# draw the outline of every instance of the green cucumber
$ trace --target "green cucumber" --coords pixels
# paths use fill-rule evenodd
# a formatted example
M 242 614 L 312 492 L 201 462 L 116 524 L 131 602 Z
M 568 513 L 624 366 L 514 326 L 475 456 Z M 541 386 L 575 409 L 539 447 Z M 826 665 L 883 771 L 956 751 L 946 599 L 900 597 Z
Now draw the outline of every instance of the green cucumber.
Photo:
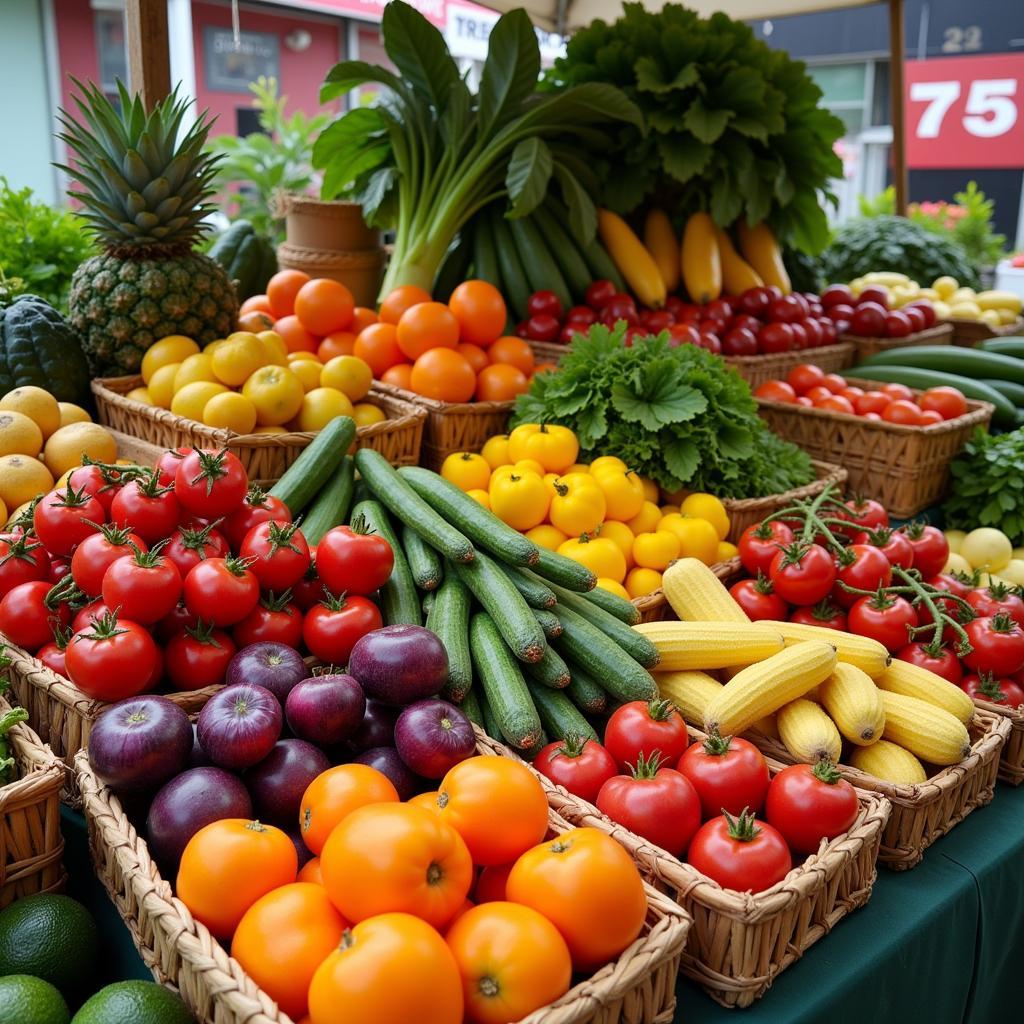
M 571 677 L 570 670 L 560 655 L 549 646 L 540 661 L 526 664 L 526 674 L 528 679 L 532 679 L 546 687 L 557 689 L 563 689 L 569 684 Z
M 496 244 L 498 262 L 504 286 L 504 292 L 516 317 L 521 320 L 529 318 L 528 302 L 531 290 L 522 264 L 506 222 L 502 216 L 496 216 L 489 222 Z
M 558 740 L 564 740 L 571 732 L 599 743 L 597 733 L 565 693 L 528 681 L 529 691 L 538 712 L 543 728 L 548 735 Z
M 992 379 L 982 379 L 978 382 L 993 388 L 1014 404 L 1018 410 L 1024 409 L 1024 386 L 1015 382 Z
M 543 610 L 552 608 L 556 603 L 556 595 L 546 583 L 529 571 L 512 566 L 502 565 L 501 567 L 528 604 L 535 610 Z
M 912 367 L 962 375 L 973 379 L 986 378 L 997 378 L 1024 384 L 1024 363 L 1014 356 L 959 346 L 911 346 L 878 352 L 863 360 L 862 366 L 872 367 L 878 365 Z
M 578 302 L 584 302 L 586 292 L 593 279 L 586 262 L 567 232 L 550 211 L 543 209 L 529 219 L 540 231 L 550 251 L 556 255 L 574 300 Z
M 399 477 L 445 520 L 460 531 L 476 545 L 508 564 L 526 566 L 535 565 L 541 556 L 539 546 L 506 524 L 464 491 L 432 471 L 419 467 L 402 467 L 398 472 Z
M 422 612 L 425 617 L 429 616 L 431 610 L 435 602 L 436 591 L 428 591 L 424 593 L 421 604 Z
M 490 737 L 500 742 L 504 742 L 504 737 L 497 719 L 494 713 L 486 699 L 486 695 L 482 692 L 477 694 L 483 721 L 482 727 L 485 733 Z
M 496 245 L 489 225 L 485 217 L 477 217 L 474 223 L 473 252 L 473 258 L 475 277 L 486 281 L 501 289 L 502 283 L 499 265 L 497 260 Z
M 454 243 L 449 249 L 444 258 L 437 274 L 432 291 L 434 301 L 447 303 L 454 289 L 467 278 L 469 269 L 473 256 L 473 248 L 471 242 L 471 230 L 467 227 L 462 230 Z
M 560 300 L 564 309 L 568 309 L 573 305 L 567 284 L 552 253 L 548 249 L 535 225 L 528 218 L 505 219 L 532 291 L 548 290 L 554 292 Z
M 599 714 L 605 711 L 608 703 L 608 695 L 590 674 L 575 664 L 570 664 L 571 680 L 565 692 L 575 705 L 583 711 L 592 714 Z
M 471 722 L 486 732 L 482 710 L 479 698 L 477 692 L 472 689 L 465 693 L 459 707 Z
M 352 511 L 351 522 L 356 526 L 360 518 L 366 526 L 388 542 L 392 548 L 394 563 L 390 578 L 380 589 L 381 612 L 386 625 L 402 624 L 423 625 L 418 593 L 405 554 L 399 543 L 383 505 L 373 500 L 367 500 L 356 505 Z
M 630 626 L 638 624 L 641 618 L 640 613 L 632 602 L 619 596 L 600 586 L 596 586 L 585 595 L 585 599 Z
M 647 638 L 591 601 L 589 594 L 585 596 L 574 593 L 556 585 L 551 585 L 559 602 L 554 611 L 558 616 L 562 607 L 567 608 L 585 619 L 600 630 L 640 664 L 647 668 L 653 668 L 661 660 L 656 646 Z
M 561 623 L 555 614 L 547 610 L 533 608 L 533 612 L 534 616 L 543 629 L 545 636 L 548 641 L 555 639 L 562 635 L 563 629 Z
M 470 689 L 473 681 L 472 667 L 468 636 L 471 600 L 469 592 L 461 581 L 454 577 L 450 576 L 445 578 L 435 595 L 425 626 L 436 634 L 447 650 L 449 666 L 448 677 L 441 695 L 457 703 L 461 701 Z
M 408 560 L 414 581 L 419 589 L 428 591 L 435 590 L 440 584 L 443 574 L 441 559 L 437 552 L 407 525 L 402 525 L 401 542 Z
M 532 746 L 541 738 L 542 726 L 528 688 L 519 666 L 509 650 L 495 621 L 487 612 L 477 612 L 470 620 L 469 635 L 474 669 L 485 693 L 487 702 L 502 736 L 513 746 L 521 750 Z
M 329 530 L 346 522 L 353 498 L 354 488 L 354 461 L 346 454 L 337 470 L 314 500 L 302 522 L 302 533 L 310 545 L 319 544 L 323 537 Z
M 368 448 L 361 448 L 355 454 L 355 466 L 376 498 L 394 515 L 418 534 L 425 541 L 453 562 L 472 562 L 475 549 L 469 539 L 443 518 L 402 478 L 380 453 Z
M 589 243 L 579 243 L 580 250 L 589 269 L 591 281 L 602 280 L 611 280 L 619 293 L 628 291 L 620 272 L 596 234 Z M 545 204 L 549 208 L 554 218 L 561 224 L 566 225 L 570 223 L 569 212 L 564 203 L 549 194 Z
M 549 549 L 541 547 L 538 561 L 532 568 L 534 572 L 548 582 L 559 584 L 567 589 L 579 592 L 588 592 L 594 589 L 597 577 L 593 572 L 577 562 Z
M 542 728 L 539 738 L 531 747 L 525 748 L 518 752 L 523 759 L 529 762 L 533 761 L 545 746 L 549 744 L 550 740 L 546 731 Z
M 986 352 L 1004 355 L 1024 360 L 1024 337 L 1018 336 L 1005 336 L 989 339 L 979 344 L 976 348 Z
M 651 674 L 600 629 L 561 603 L 555 610 L 564 628 L 563 636 L 554 642 L 556 648 L 566 659 L 578 664 L 598 681 L 603 689 L 614 698 L 626 702 L 636 700 L 654 700 L 658 693 L 656 684 Z
M 475 599 L 490 615 L 515 657 L 522 661 L 533 662 L 542 658 L 547 645 L 545 636 L 530 607 L 500 566 L 487 556 L 478 551 L 475 560 L 467 564 L 453 564 L 455 574 L 469 589 Z
M 281 499 L 294 517 L 311 503 L 337 469 L 355 439 L 356 425 L 353 419 L 347 416 L 338 416 L 331 420 L 313 439 L 268 493 Z

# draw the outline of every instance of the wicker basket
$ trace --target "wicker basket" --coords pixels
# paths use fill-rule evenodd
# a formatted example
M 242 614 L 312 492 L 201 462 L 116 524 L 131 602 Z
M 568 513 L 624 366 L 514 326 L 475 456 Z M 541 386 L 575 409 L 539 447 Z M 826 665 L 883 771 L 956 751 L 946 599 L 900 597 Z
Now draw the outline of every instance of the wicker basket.
M 858 362 L 878 352 L 894 348 L 916 346 L 953 344 L 953 327 L 948 323 L 944 322 L 922 331 L 916 332 L 904 337 L 864 337 L 848 333 L 840 335 L 840 341 L 853 343 L 856 351 L 856 358 Z
M 201 923 L 195 921 L 162 877 L 117 799 L 94 776 L 85 753 L 80 753 L 75 765 L 81 791 L 95 870 L 128 927 L 144 962 L 160 983 L 177 988 L 198 1019 L 209 1024 L 291 1024 L 290 1018 L 260 989 Z M 648 916 L 641 936 L 615 961 L 573 987 L 564 997 L 522 1019 L 519 1024 L 671 1024 L 674 1017 L 676 976 L 691 921 L 687 914 L 657 890 L 647 886 Z M 549 823 L 554 834 L 566 831 L 570 826 L 552 811 Z
M 1015 708 L 980 699 L 974 698 L 975 707 L 1010 722 L 1010 731 L 1006 743 L 1000 753 L 998 776 L 1000 780 L 1014 786 L 1019 786 L 1024 779 L 1024 706 Z
M 952 319 L 946 322 L 952 327 L 953 334 L 952 343 L 959 346 L 974 346 L 981 342 L 998 337 L 1019 335 L 1024 334 L 1024 317 L 1018 317 L 1013 323 L 995 328 L 983 323 L 976 321 L 957 319 Z
M 639 613 L 641 622 L 650 622 L 677 618 L 663 591 L 660 589 L 640 598 L 633 599 L 632 603 Z M 713 573 L 728 586 L 734 582 L 739 573 L 740 563 L 738 557 L 726 561 L 717 563 L 711 566 Z
M 792 368 L 803 363 L 812 362 L 826 372 L 835 372 L 853 365 L 855 360 L 855 345 L 849 340 L 812 349 L 748 356 L 724 356 L 725 365 L 733 368 L 749 385 L 752 390 L 769 380 L 784 379 Z
M 759 411 L 774 432 L 804 449 L 815 458 L 839 462 L 847 469 L 849 490 L 880 500 L 894 518 L 909 518 L 935 503 L 945 492 L 950 461 L 961 450 L 976 428 L 988 424 L 994 410 L 990 403 L 967 400 L 967 414 L 955 419 L 923 427 L 868 420 L 860 416 L 780 402 L 758 399 Z M 866 388 L 881 386 L 858 378 L 847 378 L 849 384 Z
M 571 343 L 544 342 L 527 339 L 528 344 L 532 350 L 536 364 L 547 363 L 559 364 L 564 356 L 568 354 L 571 349 Z
M 27 723 L 20 723 L 7 732 L 11 753 L 16 762 L 16 778 L 0 788 L 0 909 L 20 898 L 38 893 L 63 891 L 67 877 L 62 864 L 64 842 L 60 825 L 60 793 L 66 774 L 65 768 Z M 0 717 L 11 708 L 0 698 Z
M 250 479 L 278 480 L 316 435 L 308 432 L 240 435 L 228 430 L 212 428 L 162 409 L 141 404 L 125 397 L 131 389 L 141 384 L 141 376 L 96 379 L 91 383 L 100 422 L 114 430 L 166 448 L 185 446 L 226 447 L 240 459 Z M 424 412 L 387 387 L 374 383 L 367 398 L 387 413 L 388 420 L 357 429 L 357 445 L 371 447 L 383 454 L 393 465 L 416 465 L 419 458 L 425 416 Z

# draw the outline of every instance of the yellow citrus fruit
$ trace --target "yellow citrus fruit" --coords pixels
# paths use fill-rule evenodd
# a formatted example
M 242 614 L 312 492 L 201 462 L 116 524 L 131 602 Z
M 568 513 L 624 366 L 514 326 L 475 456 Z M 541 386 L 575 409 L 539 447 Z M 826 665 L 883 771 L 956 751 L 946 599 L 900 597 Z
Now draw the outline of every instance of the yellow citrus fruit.
M 234 387 L 240 387 L 254 371 L 267 364 L 266 349 L 254 334 L 240 332 L 230 336 L 214 353 L 211 358 L 211 368 L 216 379 L 225 384 Z
M 221 338 L 210 343 L 203 348 L 203 353 L 211 357 L 211 358 L 218 348 L 224 345 L 227 339 Z
M 0 456 L 0 499 L 7 508 L 15 508 L 34 499 L 39 494 L 49 491 L 53 486 L 54 478 L 45 464 L 37 458 L 16 454 Z
M 196 382 L 215 382 L 216 378 L 212 366 L 212 357 L 206 352 L 201 352 L 189 356 L 182 361 L 175 375 L 173 389 L 175 394 L 189 384 Z
M 321 365 L 318 361 L 305 359 L 291 361 L 288 368 L 298 376 L 306 393 L 320 387 Z
M 717 561 L 727 561 L 733 558 L 738 557 L 739 553 L 738 547 L 730 542 L 720 541 L 718 545 L 717 554 Z
M 729 517 L 724 505 L 718 498 L 710 494 L 697 492 L 687 495 L 680 506 L 680 510 L 683 515 L 706 520 L 714 527 L 720 541 L 724 540 L 728 534 L 730 525 Z
M 353 402 L 358 402 L 368 394 L 372 383 L 373 375 L 372 369 L 364 360 L 352 355 L 341 355 L 333 358 L 326 363 L 321 374 L 321 385 L 325 387 L 333 387 L 343 392 Z
M 353 412 L 352 402 L 340 391 L 334 388 L 320 387 L 311 391 L 303 397 L 300 409 L 293 424 L 294 429 L 301 431 L 320 431 L 334 418 L 341 415 L 351 416 Z
M 315 352 L 302 350 L 294 352 L 289 352 L 286 357 L 287 363 L 289 366 L 294 363 L 300 361 L 311 361 L 320 366 L 323 366 L 323 364 Z
M 148 385 L 148 389 L 152 403 L 159 408 L 169 409 L 175 392 L 174 386 L 175 378 L 181 363 L 172 363 L 159 368 L 152 376 Z
M 180 363 L 191 355 L 199 353 L 200 347 L 195 341 L 187 337 L 179 335 L 171 335 L 163 338 L 151 345 L 144 354 L 141 365 L 141 374 L 145 383 L 148 384 L 154 372 L 161 367 L 173 363 Z
M 59 476 L 68 469 L 81 465 L 83 455 L 88 455 L 94 462 L 113 463 L 117 457 L 117 445 L 113 436 L 103 425 L 92 423 L 75 423 L 59 429 L 47 440 L 43 452 L 43 457 L 47 468 L 54 477 Z
M 256 335 L 266 351 L 268 364 L 279 365 L 287 365 L 288 350 L 282 337 L 273 330 L 261 331 Z
M 171 405 L 171 411 L 177 415 L 200 422 L 206 405 L 211 398 L 228 390 L 224 385 L 211 381 L 196 381 L 186 385 L 175 393 Z
M 145 405 L 153 405 L 152 399 L 148 387 L 142 386 L 131 389 L 124 397 Z
M 297 416 L 303 404 L 304 392 L 302 384 L 297 375 L 288 368 L 275 365 L 268 365 L 256 370 L 245 382 L 242 393 L 254 403 L 257 411 L 257 423 L 262 426 L 284 425 Z
M 17 411 L 29 417 L 38 425 L 44 440 L 60 427 L 60 410 L 57 401 L 52 394 L 42 388 L 29 385 L 16 388 L 0 398 L 0 410 Z
M 0 500 L 0 522 L 7 523 L 10 518 L 8 511 L 2 500 Z
M 267 425 L 263 426 L 259 426 L 252 431 L 254 434 L 265 434 L 272 435 L 289 433 L 284 427 L 277 425 Z
M 60 426 L 62 427 L 75 422 L 91 422 L 91 415 L 83 408 L 73 403 L 65 402 L 59 402 L 58 405 L 60 413 Z
M 386 421 L 387 417 L 383 410 L 371 403 L 356 403 L 353 407 L 353 411 L 352 416 L 356 423 L 357 427 L 367 426 Z
M 19 454 L 37 456 L 42 449 L 43 443 L 42 433 L 36 422 L 23 413 L 11 410 L 2 410 L 0 414 L 0 455 Z
M 202 415 L 202 422 L 209 426 L 220 429 L 228 429 L 240 434 L 250 433 L 256 425 L 256 409 L 251 400 L 242 394 L 228 391 L 213 396 L 205 405 Z

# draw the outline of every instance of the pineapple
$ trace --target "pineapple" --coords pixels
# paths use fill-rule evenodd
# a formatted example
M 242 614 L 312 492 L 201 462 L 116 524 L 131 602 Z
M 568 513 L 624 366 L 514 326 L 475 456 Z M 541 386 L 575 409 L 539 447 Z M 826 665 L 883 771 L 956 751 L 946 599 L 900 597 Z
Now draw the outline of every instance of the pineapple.
M 217 158 L 202 150 L 211 122 L 202 114 L 177 143 L 177 136 L 190 101 L 178 100 L 177 90 L 147 113 L 138 95 L 133 98 L 119 82 L 120 112 L 95 85 L 76 84 L 83 95 L 75 98 L 81 115 L 77 121 L 62 109 L 60 120 L 64 130 L 59 136 L 77 156 L 76 167 L 61 167 L 83 189 L 71 191 L 104 251 L 81 264 L 72 278 L 68 317 L 80 336 L 94 376 L 137 373 L 147 346 L 168 335 L 185 335 L 204 345 L 232 331 L 238 310 L 236 293 L 224 269 L 214 260 L 192 249 L 206 231 L 202 219 L 215 208 L 208 201 Z

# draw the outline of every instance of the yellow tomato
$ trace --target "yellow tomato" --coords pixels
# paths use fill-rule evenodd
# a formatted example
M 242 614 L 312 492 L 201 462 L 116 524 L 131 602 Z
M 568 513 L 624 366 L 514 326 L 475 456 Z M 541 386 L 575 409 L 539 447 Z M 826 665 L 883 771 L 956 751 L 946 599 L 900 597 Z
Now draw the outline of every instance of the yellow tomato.
M 945 535 L 949 548 L 950 552 L 959 554 L 963 541 L 966 536 L 966 531 L 955 529 L 945 531 Z M 1014 557 L 1018 557 L 1016 553 L 1016 549 L 1014 549 Z
M 656 570 L 648 568 L 637 567 L 630 571 L 625 581 L 625 588 L 629 597 L 634 600 L 648 595 L 662 588 L 662 574 Z
M 635 535 L 654 531 L 662 516 L 662 512 L 654 502 L 645 500 L 639 513 L 626 523 Z
M 638 475 L 630 471 L 621 471 L 615 468 L 601 468 L 591 471 L 591 475 L 605 494 L 607 510 L 606 514 L 608 518 L 624 522 L 631 519 L 641 511 L 645 500 L 642 483 Z
M 526 531 L 526 536 L 540 547 L 553 551 L 557 551 L 558 547 L 568 539 L 566 534 L 549 524 L 545 523 Z
M 173 389 L 176 393 L 189 384 L 197 382 L 217 382 L 212 366 L 212 357 L 206 352 L 201 352 L 189 356 L 181 363 L 175 375 Z
M 170 409 L 174 393 L 174 383 L 177 372 L 181 364 L 177 363 L 171 363 L 163 366 L 156 370 L 151 377 L 148 386 L 150 397 L 154 405 L 160 408 Z
M 351 355 L 341 355 L 328 360 L 322 371 L 321 382 L 323 386 L 335 387 L 343 392 L 354 402 L 361 401 L 368 393 L 372 384 L 373 374 L 371 367 L 361 358 Z
M 442 465 L 440 475 L 444 479 L 465 491 L 476 489 L 487 490 L 491 476 L 491 470 L 485 459 L 480 455 L 465 451 L 453 453 L 446 457 Z
M 973 574 L 974 568 L 963 556 L 958 553 L 950 552 L 943 568 L 943 573 L 962 573 L 969 576 Z
M 502 521 L 516 529 L 526 531 L 542 523 L 547 515 L 550 498 L 549 493 L 540 476 L 532 472 L 519 473 L 514 472 L 497 472 L 492 475 L 489 485 L 490 509 Z
M 730 542 L 724 541 L 720 541 L 718 545 L 717 556 L 717 561 L 727 561 L 733 558 L 738 557 L 739 553 L 738 547 Z
M 565 471 L 565 475 L 576 472 L 585 473 L 589 473 L 591 469 L 590 463 L 581 463 L 577 462 L 572 465 Z
M 308 393 L 321 386 L 321 365 L 318 361 L 308 360 L 296 360 L 289 364 L 289 369 L 299 378 L 305 392 Z
M 676 534 L 668 530 L 658 531 L 638 534 L 634 541 L 632 552 L 635 563 L 641 567 L 662 571 L 680 555 L 680 542 Z
M 154 372 L 163 366 L 175 363 L 180 363 L 191 355 L 199 353 L 200 347 L 194 340 L 180 335 L 170 335 L 159 340 L 149 347 L 143 356 L 140 371 L 144 382 L 148 385 Z
M 590 465 L 590 471 L 593 473 L 598 473 L 608 469 L 613 469 L 622 472 L 626 472 L 628 468 L 627 464 L 620 458 L 613 456 L 600 456 L 592 461 Z
M 73 403 L 65 402 L 59 402 L 58 405 L 60 416 L 59 426 L 63 427 L 75 422 L 91 422 L 91 415 L 83 408 Z
M 240 331 L 226 340 L 209 358 L 214 377 L 221 382 L 231 387 L 240 387 L 250 375 L 266 363 L 266 351 L 256 335 Z
M 614 541 L 622 552 L 627 564 L 627 569 L 633 566 L 633 557 L 632 552 L 634 537 L 633 533 L 625 523 L 611 519 L 609 519 L 600 525 L 598 532 L 599 536 Z
M 660 489 L 658 484 L 653 480 L 649 478 L 641 478 L 641 482 L 643 487 L 645 500 L 652 503 L 657 504 L 660 496 Z
M 661 515 L 664 516 L 671 514 L 680 512 L 680 506 L 669 503 L 663 505 L 660 507 Z
M 626 575 L 626 562 L 621 550 L 612 540 L 598 537 L 592 538 L 586 533 L 577 538 L 571 538 L 559 546 L 558 553 L 574 560 L 588 568 L 599 578 L 608 578 L 622 583 Z
M 500 466 L 493 470 L 493 474 L 500 474 L 507 475 L 510 473 L 522 474 L 523 473 L 530 473 L 545 479 L 553 474 L 545 474 L 543 468 L 535 460 L 525 459 L 517 462 Z
M 489 492 L 481 489 L 472 489 L 466 493 L 485 508 L 489 510 L 491 509 Z
M 273 330 L 260 331 L 256 336 L 263 346 L 267 357 L 267 364 L 286 366 L 287 362 L 288 351 L 283 338 Z
M 353 411 L 352 403 L 342 392 L 334 388 L 318 387 L 303 396 L 300 409 L 292 425 L 296 430 L 304 432 L 313 432 L 321 430 L 337 416 L 351 416 Z
M 549 515 L 550 523 L 570 537 L 593 532 L 606 517 L 606 500 L 603 492 L 590 474 L 574 473 L 559 478 L 554 484 L 555 493 L 551 500 Z
M 387 417 L 384 411 L 374 404 L 362 402 L 354 404 L 352 416 L 356 423 L 357 427 L 363 427 L 386 421 Z
M 481 454 L 492 470 L 511 463 L 508 450 L 509 440 L 507 433 L 493 436 L 486 441 L 481 450 Z
M 683 515 L 707 520 L 715 529 L 719 540 L 724 540 L 728 535 L 730 524 L 729 517 L 724 505 L 717 497 L 704 493 L 696 492 L 688 495 L 683 501 L 680 507 L 680 511 Z
M 1024 585 L 1024 561 L 1015 557 L 999 572 L 999 576 L 1013 586 L 1020 586 Z
M 989 527 L 981 527 L 971 531 L 966 535 L 961 544 L 959 554 L 969 562 L 972 567 L 990 572 L 997 572 L 1012 560 L 1012 544 L 1006 535 L 1000 530 Z
M 544 471 L 563 473 L 575 462 L 579 451 L 579 445 L 575 434 L 568 428 L 556 425 L 522 424 L 509 433 L 509 457 L 514 462 L 527 458 L 534 459 L 542 465 Z
M 289 368 L 270 365 L 256 370 L 243 385 L 243 392 L 254 404 L 257 410 L 257 423 L 262 426 L 283 425 L 295 417 L 303 405 L 304 393 L 301 381 Z
M 205 405 L 202 415 L 202 422 L 211 427 L 231 430 L 238 434 L 249 434 L 256 425 L 256 410 L 251 400 L 239 393 L 229 391 L 213 396 Z
M 213 381 L 196 381 L 186 385 L 176 392 L 171 403 L 171 411 L 177 415 L 200 422 L 206 405 L 211 398 L 228 390 L 224 385 Z
M 630 599 L 627 590 L 620 582 L 607 578 L 601 577 L 597 579 L 597 586 L 614 594 L 624 599 Z
M 715 529 L 707 520 L 690 517 L 676 513 L 663 517 L 659 524 L 658 531 L 667 530 L 673 533 L 679 541 L 680 547 L 679 557 L 694 557 L 708 565 L 713 564 L 717 558 L 719 538 Z

